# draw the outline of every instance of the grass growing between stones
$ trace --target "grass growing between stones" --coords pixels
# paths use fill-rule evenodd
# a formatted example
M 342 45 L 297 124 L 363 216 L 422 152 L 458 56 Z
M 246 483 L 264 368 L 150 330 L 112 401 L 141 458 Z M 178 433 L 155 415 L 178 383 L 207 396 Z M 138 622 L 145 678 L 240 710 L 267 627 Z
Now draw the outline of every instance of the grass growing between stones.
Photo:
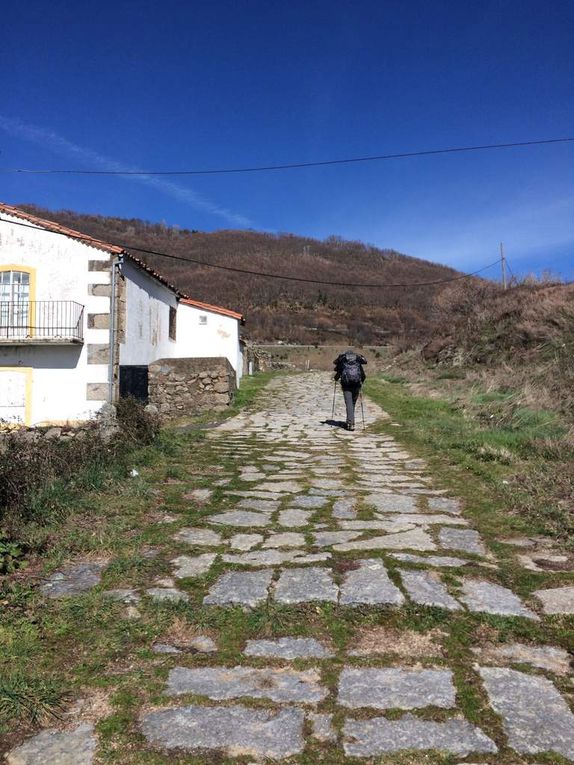
M 401 711 L 343 710 L 336 703 L 337 682 L 343 665 L 358 667 L 421 666 L 453 669 L 459 711 L 503 745 L 500 723 L 489 707 L 472 665 L 477 660 L 470 648 L 485 642 L 534 642 L 568 646 L 568 623 L 563 619 L 549 620 L 543 625 L 519 619 L 447 611 L 419 606 L 342 608 L 326 602 L 287 606 L 272 601 L 253 609 L 203 606 L 203 596 L 223 571 L 245 569 L 216 562 L 205 576 L 175 582 L 190 598 L 188 603 L 154 603 L 144 595 L 136 607 L 140 617 L 127 619 L 125 604 L 107 601 L 101 591 L 122 586 L 144 590 L 158 577 L 172 576 L 171 559 L 178 555 L 223 552 L 227 548 L 191 548 L 171 538 L 183 526 L 203 525 L 205 516 L 237 504 L 226 492 L 251 488 L 237 477 L 237 466 L 265 463 L 266 449 L 253 435 L 243 440 L 250 447 L 238 460 L 232 447 L 211 446 L 200 430 L 164 435 L 160 445 L 146 449 L 134 463 L 141 476 L 84 497 L 74 524 L 63 524 L 61 549 L 50 551 L 43 563 L 11 580 L 3 596 L 9 617 L 0 629 L 0 652 L 15 669 L 76 697 L 92 697 L 99 692 L 107 699 L 100 714 L 93 714 L 100 741 L 99 765 L 248 765 L 254 756 L 229 757 L 215 753 L 188 754 L 151 752 L 139 731 L 138 720 L 141 711 L 199 701 L 191 694 L 177 699 L 164 695 L 168 672 L 175 666 L 196 667 L 245 665 L 320 669 L 322 683 L 332 694 L 317 706 L 320 712 L 334 712 L 334 726 L 340 731 L 345 718 L 366 719 L 380 715 L 395 719 L 402 717 Z M 394 392 L 407 413 L 381 402 L 404 427 L 381 426 L 413 451 L 430 458 L 436 479 L 468 503 L 465 511 L 493 545 L 500 534 L 515 534 L 514 519 L 496 520 L 501 501 L 496 490 L 509 465 L 492 464 L 498 471 L 487 481 L 481 471 L 466 469 L 451 456 L 457 444 L 455 424 L 451 424 L 450 447 L 440 448 L 432 442 L 436 416 L 445 417 L 443 410 L 431 411 L 423 428 L 414 427 L 425 407 L 403 402 L 400 383 Z M 87 594 L 62 601 L 45 601 L 32 586 L 43 573 L 53 571 L 70 557 L 103 555 L 110 561 L 99 586 Z M 288 636 L 313 637 L 332 647 L 336 656 L 327 660 L 246 660 L 242 652 L 247 640 Z M 381 627 L 401 635 L 436 636 L 437 655 L 412 656 L 398 641 L 394 650 L 361 657 L 348 656 L 362 634 Z M 338 744 L 314 742 L 308 737 L 304 754 L 286 759 L 287 765 L 349 765 L 367 762 L 363 759 L 346 757 Z M 470 572 L 508 583 L 527 596 L 547 575 L 519 574 L 509 557 L 499 572 L 473 567 Z M 466 758 L 426 752 L 403 752 L 366 760 L 381 765 L 453 765 Z M 201 654 L 188 650 L 176 655 L 154 654 L 154 642 L 174 643 L 198 634 L 214 637 L 219 645 L 216 654 Z M 393 581 L 399 585 L 398 563 L 376 551 L 336 556 L 326 564 L 340 581 L 354 558 L 383 558 Z M 530 762 L 505 750 L 501 754 L 467 758 L 489 764 L 514 765 Z M 5 747 L 33 723 L 4 719 Z M 436 708 L 414 711 L 416 717 L 443 721 L 452 712 Z M 235 702 L 247 707 L 277 709 L 269 700 L 242 698 Z M 203 502 L 184 498 L 195 488 L 213 488 L 213 495 Z M 225 539 L 239 531 L 251 534 L 259 529 L 211 526 Z M 331 520 L 327 509 L 319 509 L 310 516 L 314 523 Z M 454 570 L 444 577 L 452 586 L 470 570 Z M 256 378 L 250 393 L 258 393 L 265 378 Z M 537 763 L 561 761 L 537 756 Z M 173 523 L 162 522 L 166 512 L 174 517 Z M 264 533 L 280 530 L 274 522 Z M 216 485 L 220 478 L 229 481 L 225 487 Z M 477 465 L 482 469 L 491 467 L 490 462 Z
M 34 536 L 29 547 L 37 547 L 37 553 L 29 555 L 27 566 L 0 578 L 0 607 L 2 611 L 0 637 L 0 757 L 13 742 L 40 723 L 47 725 L 56 718 L 66 719 L 69 709 L 68 699 L 90 693 L 89 689 L 122 687 L 130 677 L 149 671 L 141 668 L 158 660 L 156 656 L 131 661 L 140 649 L 144 654 L 166 629 L 165 619 L 171 610 L 142 603 L 142 619 L 125 619 L 125 607 L 104 597 L 101 590 L 127 585 L 134 588 L 149 587 L 152 577 L 172 572 L 167 560 L 147 556 L 145 551 L 168 540 L 174 532 L 169 523 L 157 523 L 166 512 L 176 511 L 193 523 L 206 510 L 195 502 L 182 500 L 183 492 L 210 484 L 232 464 L 205 447 L 205 434 L 200 427 L 186 433 L 163 430 L 153 444 L 131 450 L 128 458 L 104 474 L 98 465 L 97 480 L 85 480 L 68 488 L 57 484 L 58 501 L 67 511 L 46 513 L 36 534 L 29 525 L 25 533 Z M 73 559 L 93 559 L 109 561 L 101 584 L 88 593 L 68 599 L 47 601 L 37 589 L 46 576 Z M 236 414 L 240 407 L 249 405 L 271 376 L 263 375 L 247 379 L 229 414 Z M 126 479 L 126 468 L 136 468 L 140 476 Z M 151 671 L 151 686 L 156 684 Z

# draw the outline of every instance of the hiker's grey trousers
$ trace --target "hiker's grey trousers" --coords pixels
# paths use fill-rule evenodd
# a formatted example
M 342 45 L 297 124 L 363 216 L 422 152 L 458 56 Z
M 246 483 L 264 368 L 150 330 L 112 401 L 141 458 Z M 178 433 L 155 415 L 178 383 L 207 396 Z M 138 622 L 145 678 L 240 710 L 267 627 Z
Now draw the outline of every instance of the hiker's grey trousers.
M 354 426 L 355 422 L 355 406 L 361 389 L 360 385 L 350 388 L 343 388 L 343 392 L 346 409 L 346 421 L 348 425 Z

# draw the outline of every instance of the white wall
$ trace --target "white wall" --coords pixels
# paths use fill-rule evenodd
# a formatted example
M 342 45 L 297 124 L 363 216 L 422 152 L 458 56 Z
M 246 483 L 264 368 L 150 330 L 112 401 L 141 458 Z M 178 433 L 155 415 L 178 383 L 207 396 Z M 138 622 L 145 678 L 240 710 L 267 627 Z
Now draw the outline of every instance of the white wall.
M 73 345 L 65 346 L 20 346 L 16 348 L 0 347 L 0 385 L 2 381 L 2 367 L 14 367 L 32 370 L 31 379 L 31 425 L 49 424 L 64 424 L 91 419 L 101 408 L 102 402 L 86 400 L 86 382 L 106 382 L 107 366 L 103 366 L 105 374 L 96 376 L 93 370 L 99 370 L 99 365 L 87 365 L 85 361 L 85 346 Z
M 30 300 L 72 300 L 84 306 L 83 327 L 84 345 L 0 346 L 0 367 L 31 368 L 31 424 L 50 422 L 62 423 L 88 419 L 100 409 L 102 401 L 86 401 L 87 382 L 107 382 L 107 365 L 87 365 L 87 343 L 109 343 L 108 330 L 87 329 L 87 313 L 106 313 L 109 309 L 109 298 L 88 295 L 88 285 L 94 283 L 109 283 L 109 273 L 88 271 L 88 260 L 106 260 L 110 257 L 108 253 L 61 235 L 38 228 L 31 228 L 0 222 L 0 266 L 13 265 L 35 269 Z M 3 213 L 1 217 L 14 223 L 26 222 Z
M 169 307 L 177 308 L 176 296 L 172 291 L 126 259 L 122 267 L 122 274 L 125 278 L 126 298 L 126 323 L 125 342 L 120 345 L 120 365 L 146 365 L 160 358 L 176 357 L 176 341 L 169 340 Z
M 176 351 L 171 357 L 191 357 L 202 358 L 223 357 L 227 358 L 236 372 L 236 377 L 238 386 L 243 373 L 243 365 L 239 342 L 239 320 L 202 309 L 180 303 L 178 310 Z M 200 324 L 200 316 L 206 317 L 206 324 Z

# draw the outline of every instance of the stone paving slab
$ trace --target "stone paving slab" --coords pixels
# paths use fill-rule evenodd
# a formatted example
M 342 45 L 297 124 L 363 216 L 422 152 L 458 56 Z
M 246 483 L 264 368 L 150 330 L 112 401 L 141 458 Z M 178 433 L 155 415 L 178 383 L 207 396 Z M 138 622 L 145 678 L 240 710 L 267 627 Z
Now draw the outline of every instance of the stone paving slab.
M 296 494 L 303 490 L 302 484 L 296 481 L 278 481 L 276 482 L 268 481 L 258 485 L 256 490 L 265 492 L 266 491 L 274 493 L 281 493 Z
M 272 579 L 272 572 L 264 570 L 251 572 L 231 572 L 223 574 L 211 588 L 208 594 L 203 600 L 203 604 L 226 605 L 241 605 L 253 607 L 267 600 L 269 587 Z
M 170 561 L 175 566 L 174 575 L 177 578 L 189 578 L 201 576 L 208 572 L 216 558 L 216 554 L 208 553 L 192 557 L 188 556 L 179 556 Z
M 328 713 L 307 713 L 307 719 L 311 722 L 312 728 L 312 737 L 321 742 L 332 742 L 337 740 L 337 733 L 332 723 L 333 715 Z
M 315 563 L 327 560 L 332 556 L 329 552 L 307 554 L 304 549 L 286 550 L 269 549 L 267 550 L 258 550 L 235 555 L 231 554 L 222 555 L 222 562 L 255 567 L 262 566 L 273 566 L 280 565 L 291 562 L 298 563 Z
M 333 498 L 346 497 L 348 493 L 348 490 L 342 489 L 327 489 L 312 487 L 309 492 L 309 493 L 313 495 L 322 497 Z
M 370 757 L 403 750 L 434 750 L 464 756 L 474 753 L 496 753 L 498 750 L 495 743 L 478 728 L 463 720 L 454 719 L 443 722 L 422 720 L 410 715 L 405 715 L 399 720 L 389 720 L 384 717 L 373 718 L 368 720 L 347 720 L 343 726 L 345 755 L 355 757 Z
M 357 512 L 355 509 L 355 500 L 350 498 L 343 498 L 335 501 L 333 505 L 332 516 L 337 519 L 352 519 L 356 518 Z
M 532 594 L 542 603 L 542 609 L 545 614 L 566 614 L 570 615 L 574 614 L 574 586 L 564 587 L 538 590 Z
M 318 479 L 316 478 L 311 481 L 311 486 L 320 489 L 339 491 L 343 491 L 345 488 L 343 482 L 337 479 Z
M 463 583 L 460 598 L 471 611 L 488 613 L 507 616 L 519 616 L 534 620 L 540 620 L 536 614 L 524 606 L 520 599 L 510 590 L 497 584 L 482 580 L 465 579 Z
M 243 551 L 248 551 L 262 542 L 263 542 L 264 538 L 262 534 L 252 534 L 244 533 L 235 535 L 229 540 L 229 544 L 232 549 Z
M 439 607 L 453 611 L 460 610 L 461 606 L 448 592 L 446 587 L 436 572 L 418 571 L 406 571 L 402 570 L 400 574 L 403 585 L 411 599 L 416 603 L 422 605 Z
M 445 497 L 433 497 L 428 499 L 428 505 L 431 510 L 435 510 L 441 512 L 445 512 L 450 514 L 457 515 L 461 513 L 460 503 L 458 500 Z
M 206 521 L 211 524 L 226 525 L 241 527 L 262 527 L 269 526 L 271 522 L 269 515 L 261 512 L 256 512 L 244 510 L 231 510 L 229 511 L 207 517 Z
M 136 590 L 129 588 L 117 588 L 102 592 L 104 596 L 113 600 L 121 602 L 128 605 L 136 605 L 141 599 L 140 595 L 138 594 Z
M 453 676 L 451 670 L 435 669 L 388 668 L 357 668 L 347 667 L 342 670 L 339 680 L 338 703 L 350 708 L 401 709 L 406 710 L 429 707 L 451 708 L 455 706 L 455 689 L 453 683 Z
M 347 552 L 357 550 L 412 549 L 421 551 L 436 550 L 436 546 L 430 536 L 420 528 L 388 535 L 386 536 L 378 536 L 363 540 L 358 540 L 335 545 L 332 549 L 342 552 Z
M 244 651 L 244 655 L 260 657 L 281 658 L 290 660 L 298 658 L 320 658 L 320 659 L 332 657 L 334 654 L 320 642 L 313 638 L 300 638 L 284 637 L 273 640 L 269 639 L 253 640 L 248 640 Z
M 574 715 L 553 684 L 545 678 L 526 674 L 512 669 L 488 667 L 483 667 L 479 670 L 492 707 L 502 718 L 509 745 L 519 753 L 530 754 L 537 754 L 545 752 L 556 752 L 569 759 L 574 761 Z
M 53 573 L 48 580 L 40 587 L 40 591 L 50 599 L 57 599 L 80 594 L 89 590 L 98 584 L 101 580 L 101 574 L 108 564 L 107 561 L 86 561 L 67 566 L 60 571 Z
M 521 566 L 529 570 L 540 572 L 547 572 L 548 570 L 557 571 L 572 571 L 572 562 L 569 555 L 559 554 L 549 554 L 545 552 L 534 552 L 536 553 L 518 554 L 516 557 Z
M 145 593 L 155 601 L 162 602 L 189 602 L 189 595 L 172 587 L 155 587 L 146 589 Z
M 305 536 L 298 532 L 282 532 L 280 533 L 274 533 L 267 537 L 262 546 L 264 548 L 289 547 L 305 547 Z
M 277 492 L 263 491 L 254 489 L 252 490 L 230 490 L 226 492 L 226 495 L 232 498 L 238 497 L 248 499 L 259 499 L 268 502 L 274 502 L 279 503 L 286 494 Z
M 325 507 L 328 502 L 328 498 L 317 496 L 303 495 L 291 499 L 290 502 L 291 506 L 307 509 L 319 509 Z
M 324 547 L 346 542 L 355 539 L 361 535 L 362 531 L 322 531 L 313 534 L 314 546 Z
M 446 567 L 461 567 L 475 562 L 457 557 L 447 556 L 422 556 L 405 553 L 390 553 L 390 557 L 402 562 L 425 565 L 439 568 Z
M 363 500 L 365 504 L 370 505 L 381 511 L 401 513 L 417 512 L 417 503 L 415 497 L 403 496 L 396 494 L 387 494 L 383 493 L 379 494 L 374 493 L 367 496 Z
M 254 709 L 238 705 L 223 707 L 210 707 L 192 705 L 152 711 L 141 717 L 141 730 L 147 741 L 156 748 L 167 749 L 179 749 L 189 752 L 205 750 L 221 751 L 230 756 L 248 756 L 281 760 L 302 753 L 304 746 L 303 732 L 304 714 L 301 709 L 291 708 L 274 711 Z
M 221 536 L 213 530 L 199 527 L 185 527 L 176 533 L 173 538 L 177 541 L 183 542 L 195 546 L 217 546 L 221 544 Z
M 290 668 L 257 668 L 242 666 L 230 667 L 202 667 L 198 668 L 176 667 L 169 673 L 166 695 L 175 696 L 190 694 L 205 696 L 213 700 L 231 700 L 243 697 L 265 699 L 285 703 L 316 703 L 323 700 L 328 694 L 328 690 L 320 685 L 320 674 L 316 669 L 297 671 Z
M 271 513 L 275 512 L 279 506 L 279 502 L 276 500 L 270 500 L 250 498 L 247 498 L 242 500 L 238 503 L 237 508 L 251 510 L 255 510 L 260 512 Z
M 294 508 L 288 508 L 279 512 L 279 525 L 286 527 L 300 527 L 308 525 L 311 513 L 302 509 Z
M 536 646 L 517 643 L 512 644 L 490 645 L 472 649 L 482 663 L 507 664 L 513 663 L 518 664 L 527 664 L 564 676 L 572 673 L 574 668 L 572 657 L 566 650 L 551 646 Z
M 92 765 L 97 747 L 97 742 L 94 732 L 94 725 L 84 723 L 71 730 L 60 731 L 55 729 L 44 730 L 9 752 L 6 756 L 7 765 Z
M 401 605 L 404 601 L 404 597 L 400 591 L 390 579 L 382 561 L 374 559 L 359 560 L 360 568 L 350 571 L 345 574 L 340 593 L 340 604 L 353 606 L 364 605 L 378 605 L 382 604 Z
M 468 521 L 461 517 L 444 514 L 430 513 L 395 513 L 389 517 L 394 517 L 396 522 L 404 522 L 423 527 L 433 525 L 460 526 L 468 526 Z M 387 520 L 389 515 L 390 514 L 376 513 L 377 517 Z
M 338 587 L 333 581 L 331 573 L 327 568 L 295 568 L 286 570 L 282 572 L 275 588 L 275 598 L 279 603 L 294 604 L 313 601 L 324 601 L 337 602 L 338 596 Z
M 458 529 L 447 527 L 440 529 L 439 536 L 439 543 L 443 548 L 466 552 L 483 556 L 486 555 L 486 549 L 477 531 L 470 529 Z
M 406 520 L 390 519 L 392 520 L 342 520 L 338 523 L 341 528 L 346 530 L 367 531 L 384 531 L 390 534 L 399 533 L 416 529 L 416 524 Z

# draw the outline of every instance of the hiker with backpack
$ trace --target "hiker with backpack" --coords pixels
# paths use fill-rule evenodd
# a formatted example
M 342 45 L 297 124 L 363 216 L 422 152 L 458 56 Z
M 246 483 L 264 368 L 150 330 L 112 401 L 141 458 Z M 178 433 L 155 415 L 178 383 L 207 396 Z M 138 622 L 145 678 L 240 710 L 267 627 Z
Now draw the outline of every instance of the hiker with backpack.
M 367 364 L 367 360 L 362 355 L 358 354 L 351 350 L 348 350 L 344 353 L 339 355 L 334 362 L 335 370 L 334 381 L 340 380 L 346 407 L 346 429 L 352 431 L 355 429 L 355 406 L 361 390 L 362 385 L 366 377 L 363 366 Z

